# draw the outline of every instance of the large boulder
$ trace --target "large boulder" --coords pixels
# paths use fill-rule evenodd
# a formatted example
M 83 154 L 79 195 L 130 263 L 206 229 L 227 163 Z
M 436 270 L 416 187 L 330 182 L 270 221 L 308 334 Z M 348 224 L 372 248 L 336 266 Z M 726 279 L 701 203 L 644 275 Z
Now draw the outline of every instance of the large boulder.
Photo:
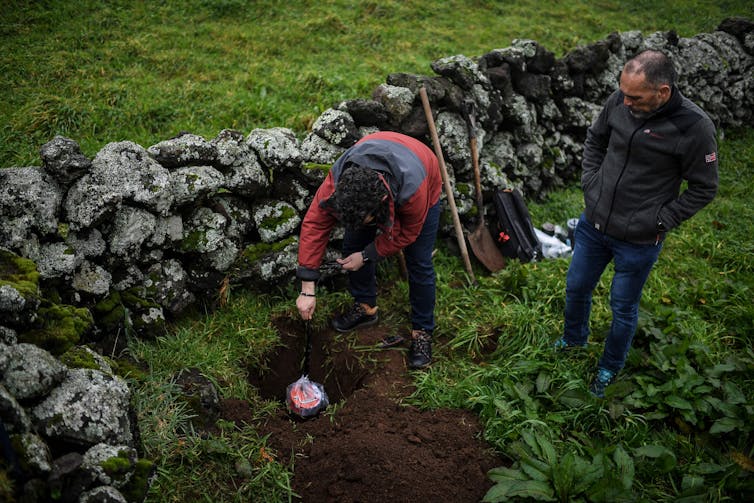
M 129 415 L 129 406 L 130 392 L 127 384 L 122 378 L 91 369 L 70 369 L 62 383 L 51 391 L 42 402 L 31 408 L 30 413 L 35 425 L 46 437 L 68 443 L 89 446 L 101 443 L 123 444 L 133 447 L 134 442 Z
M 63 381 L 66 375 L 67 368 L 48 352 L 32 344 L 21 343 L 7 348 L 8 360 L 0 371 L 2 378 L 1 384 L 18 400 L 22 402 L 37 399 L 47 395 L 53 388 Z
M 173 138 L 160 142 L 149 147 L 147 151 L 153 158 L 163 166 L 170 169 L 182 166 L 199 165 L 210 165 L 214 163 L 219 155 L 216 146 L 199 135 L 188 133 L 183 133 Z
M 70 186 L 72 182 L 81 177 L 90 169 L 92 164 L 91 160 L 82 153 L 78 144 L 74 140 L 60 136 L 55 136 L 52 140 L 43 145 L 40 149 L 40 156 L 42 160 L 45 171 L 51 175 L 58 183 L 64 187 Z
M 293 131 L 289 128 L 277 127 L 267 129 L 253 129 L 246 139 L 247 143 L 257 155 L 263 166 L 272 171 L 296 168 L 300 167 L 303 160 L 300 148 L 300 144 Z
M 21 249 L 30 236 L 35 235 L 40 237 L 57 234 L 58 229 L 58 216 L 62 198 L 62 190 L 56 181 L 42 168 L 34 167 L 17 167 L 13 168 L 0 169 L 0 238 L 0 246 L 15 250 Z
M 232 130 L 222 130 L 212 142 L 217 150 L 217 167 L 224 174 L 225 178 L 223 185 L 228 190 L 238 195 L 252 197 L 262 193 L 270 187 L 270 182 L 254 151 L 246 141 L 242 133 Z
M 152 158 L 143 147 L 129 141 L 109 143 L 97 153 L 92 163 L 91 171 L 75 182 L 69 190 L 64 203 L 67 219 L 73 231 L 99 225 L 106 217 L 112 215 L 123 203 L 132 203 L 157 214 L 166 215 L 173 204 L 173 193 L 171 189 L 171 179 L 169 171 Z

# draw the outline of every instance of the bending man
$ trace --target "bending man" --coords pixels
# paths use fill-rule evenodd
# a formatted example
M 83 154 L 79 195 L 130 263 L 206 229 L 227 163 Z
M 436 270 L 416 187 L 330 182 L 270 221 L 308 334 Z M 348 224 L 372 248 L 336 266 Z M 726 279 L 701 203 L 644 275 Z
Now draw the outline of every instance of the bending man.
M 340 265 L 348 271 L 349 289 L 354 301 L 350 310 L 334 318 L 333 327 L 342 333 L 378 322 L 377 305 L 376 262 L 404 250 L 408 273 L 412 331 L 408 363 L 410 368 L 425 368 L 431 361 L 431 341 L 434 328 L 435 274 L 432 257 L 439 222 L 442 181 L 437 158 L 428 147 L 416 139 L 395 132 L 378 132 L 364 137 L 337 160 L 317 191 L 301 226 L 297 276 L 301 281 L 301 292 L 296 303 L 302 319 L 311 319 L 316 306 L 315 287 L 320 267 L 332 229 L 339 220 L 345 228 Z M 400 342 L 402 337 L 385 340 L 385 345 Z

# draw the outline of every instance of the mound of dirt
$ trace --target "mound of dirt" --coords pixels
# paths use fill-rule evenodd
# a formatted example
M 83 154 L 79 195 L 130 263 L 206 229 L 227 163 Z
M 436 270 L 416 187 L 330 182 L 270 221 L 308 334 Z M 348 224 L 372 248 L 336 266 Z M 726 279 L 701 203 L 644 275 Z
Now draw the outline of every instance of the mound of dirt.
M 406 347 L 375 351 L 374 345 L 388 333 L 380 325 L 344 335 L 331 331 L 315 334 L 310 377 L 315 381 L 323 383 L 333 405 L 317 417 L 305 420 L 288 415 L 283 404 L 286 386 L 300 377 L 304 339 L 303 324 L 283 323 L 278 325 L 284 345 L 270 360 L 269 368 L 252 376 L 251 380 L 263 395 L 281 401 L 280 412 L 257 427 L 261 434 L 270 434 L 269 443 L 282 463 L 294 460 L 293 488 L 303 501 L 371 502 L 382 501 L 407 502 L 479 502 L 492 484 L 485 474 L 488 470 L 504 463 L 480 437 L 481 428 L 477 418 L 467 411 L 450 409 L 424 411 L 402 404 L 401 400 L 413 391 L 411 378 L 405 364 Z M 220 414 L 227 420 L 249 420 L 240 404 L 226 402 Z

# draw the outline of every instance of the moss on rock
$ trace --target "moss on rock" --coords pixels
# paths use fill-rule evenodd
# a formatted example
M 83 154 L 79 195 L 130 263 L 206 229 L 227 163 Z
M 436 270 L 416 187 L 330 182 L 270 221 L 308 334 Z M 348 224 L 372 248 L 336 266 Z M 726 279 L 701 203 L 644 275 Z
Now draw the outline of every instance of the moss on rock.
M 34 344 L 57 356 L 62 354 L 80 341 L 82 336 L 93 326 L 94 320 L 91 312 L 85 308 L 79 308 L 69 305 L 55 304 L 46 302 L 39 308 L 37 321 L 32 329 L 19 334 L 18 341 Z
M 255 262 L 260 259 L 272 254 L 280 252 L 297 239 L 296 236 L 289 236 L 289 237 L 280 241 L 269 243 L 260 242 L 252 244 L 246 247 L 240 255 L 238 259 L 247 265 Z
M 0 249 L 0 286 L 8 285 L 14 288 L 25 298 L 31 298 L 38 295 L 40 275 L 36 268 L 36 264 L 31 260 L 24 258 L 4 249 Z
M 155 472 L 155 467 L 152 461 L 145 459 L 138 459 L 133 468 L 133 473 L 130 479 L 126 485 L 119 490 L 127 501 L 143 501 L 148 491 Z

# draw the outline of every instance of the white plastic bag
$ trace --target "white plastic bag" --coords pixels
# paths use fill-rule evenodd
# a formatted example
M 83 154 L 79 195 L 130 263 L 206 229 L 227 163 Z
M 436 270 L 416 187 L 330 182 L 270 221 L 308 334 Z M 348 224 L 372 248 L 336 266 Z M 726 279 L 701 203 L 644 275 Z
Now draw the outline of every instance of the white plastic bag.
M 572 248 L 568 245 L 557 238 L 549 235 L 539 229 L 534 228 L 536 235 L 542 246 L 542 253 L 544 258 L 558 258 L 567 257 L 572 254 Z

